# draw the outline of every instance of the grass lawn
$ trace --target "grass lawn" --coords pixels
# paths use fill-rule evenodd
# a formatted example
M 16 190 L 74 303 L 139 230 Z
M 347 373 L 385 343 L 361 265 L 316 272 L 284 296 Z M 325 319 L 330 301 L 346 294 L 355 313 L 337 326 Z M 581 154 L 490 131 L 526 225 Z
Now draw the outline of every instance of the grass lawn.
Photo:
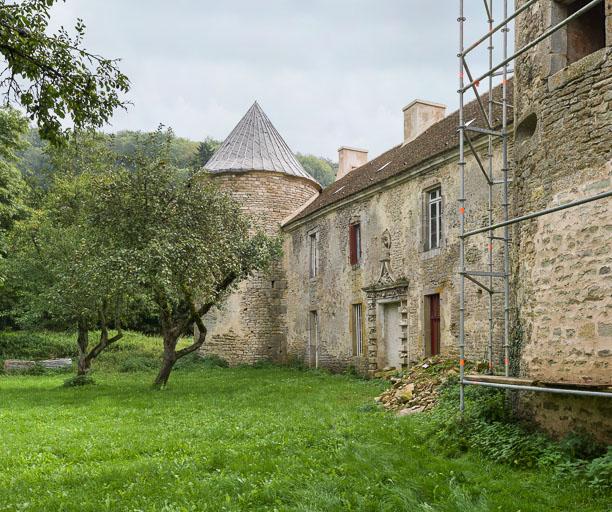
M 255 511 L 259 510 L 340 511 L 362 510 L 381 511 L 610 511 L 610 496 L 594 495 L 568 481 L 555 480 L 550 474 L 490 463 L 473 453 L 450 459 L 428 441 L 429 428 L 426 415 L 399 418 L 376 410 L 369 405 L 382 388 L 382 383 L 320 373 L 274 368 L 203 369 L 193 365 L 175 371 L 165 391 L 150 390 L 155 371 L 124 373 L 106 368 L 95 373 L 97 385 L 80 388 L 61 387 L 66 375 L 22 376 L 0 376 L 0 510 L 75 511 Z

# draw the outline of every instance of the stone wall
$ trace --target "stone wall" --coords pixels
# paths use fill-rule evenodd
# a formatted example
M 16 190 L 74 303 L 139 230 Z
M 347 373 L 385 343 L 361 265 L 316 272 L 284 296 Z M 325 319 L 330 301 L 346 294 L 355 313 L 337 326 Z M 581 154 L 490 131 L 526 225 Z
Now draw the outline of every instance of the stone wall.
M 556 382 L 612 385 L 612 203 L 606 200 L 563 211 L 522 224 L 514 230 L 513 265 L 516 317 L 522 330 L 521 372 L 533 378 Z M 610 190 L 612 185 L 612 13 L 612 2 L 607 1 L 607 46 L 567 66 L 567 42 L 563 30 L 517 60 L 515 81 L 516 171 L 512 197 L 515 213 L 519 215 Z M 548 397 L 537 395 L 523 401 L 523 408 L 550 430 L 559 433 L 582 426 L 589 428 L 602 438 L 612 440 L 612 407 L 609 400 L 570 399 L 566 397 Z M 517 24 L 517 48 L 559 20 L 561 5 L 545 0 L 530 8 Z
M 285 361 L 286 315 L 286 278 L 282 263 L 277 261 L 268 272 L 258 273 L 240 284 L 239 289 L 228 298 L 221 308 L 216 308 L 203 318 L 209 332 L 201 354 L 214 354 L 222 357 L 232 364 L 252 363 L 262 360 Z M 263 229 L 270 237 L 279 234 L 281 221 L 309 201 L 318 191 L 318 187 L 314 182 L 285 174 L 262 171 L 217 174 L 213 176 L 223 189 L 230 191 L 235 199 L 242 205 L 243 211 L 251 216 L 255 227 Z
M 458 156 L 456 149 L 402 174 L 284 227 L 286 234 L 284 245 L 288 289 L 287 350 L 289 357 L 308 361 L 309 312 L 317 310 L 319 316 L 320 342 L 319 364 L 334 369 L 341 369 L 351 365 L 371 373 L 382 366 L 376 359 L 382 342 L 380 315 L 376 315 L 377 302 L 396 300 L 401 303 L 401 327 L 404 334 L 404 365 L 426 355 L 426 340 L 425 295 L 439 293 L 441 301 L 441 353 L 449 355 L 457 353 L 458 315 L 458 238 L 459 222 L 457 201 L 459 189 Z M 466 299 L 469 312 L 466 318 L 466 340 L 468 357 L 481 359 L 486 356 L 487 332 L 487 296 L 474 285 L 466 283 Z M 443 200 L 443 239 L 441 248 L 425 252 L 423 245 L 423 224 L 425 191 L 441 184 Z M 466 216 L 468 229 L 481 226 L 486 219 L 487 189 L 483 178 L 473 158 L 468 155 L 466 168 L 468 199 Z M 367 305 L 367 347 L 362 358 L 353 356 L 350 314 L 352 305 L 358 303 Z M 486 269 L 487 242 L 484 235 L 472 238 L 467 250 L 467 264 L 472 268 Z M 361 225 L 363 262 L 355 267 L 349 263 L 349 224 L 359 221 Z M 319 255 L 318 272 L 315 278 L 309 278 L 309 236 L 317 233 Z M 391 278 L 380 284 L 382 260 L 386 258 L 382 237 L 387 231 L 390 239 L 389 259 Z M 497 326 L 494 341 L 496 359 L 501 357 L 501 332 Z M 375 287 L 385 284 L 380 295 L 374 292 L 369 295 L 363 288 Z M 494 150 L 495 167 L 501 168 L 500 149 L 496 146 Z M 502 257 L 501 246 L 495 250 L 494 257 L 499 266 Z M 496 295 L 496 317 L 500 317 L 502 306 Z M 482 155 L 486 148 L 482 139 L 477 144 Z

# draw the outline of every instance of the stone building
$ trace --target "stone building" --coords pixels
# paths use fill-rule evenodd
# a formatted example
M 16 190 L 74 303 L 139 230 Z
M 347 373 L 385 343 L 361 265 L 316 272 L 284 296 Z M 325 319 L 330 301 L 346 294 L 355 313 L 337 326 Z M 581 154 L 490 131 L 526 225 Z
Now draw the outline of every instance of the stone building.
M 207 171 L 211 173 L 223 189 L 230 192 L 252 218 L 254 226 L 263 230 L 269 235 L 278 235 L 282 220 L 305 204 L 321 190 L 320 185 L 303 168 L 256 101 L 243 117 L 206 165 Z M 262 360 L 285 360 L 286 283 L 285 270 L 279 261 L 269 272 L 260 273 L 241 283 L 238 290 L 227 299 L 223 307 L 210 312 L 205 318 L 209 334 L 203 352 L 221 356 L 233 364 L 242 363 L 252 363 Z
M 600 3 L 517 60 L 515 79 L 515 179 L 511 198 L 515 214 L 519 215 L 612 190 L 612 2 L 607 0 Z M 550 215 L 519 225 L 513 232 L 513 270 L 517 327 L 522 331 L 521 373 L 533 379 L 571 384 L 612 385 L 612 204 L 608 198 Z M 545 396 L 528 397 L 537 418 L 553 430 L 564 431 L 581 425 L 612 440 L 612 400 Z M 527 10 L 517 23 L 517 48 L 587 4 L 585 0 L 563 1 L 546 0 Z
M 458 221 L 456 202 L 459 186 L 457 167 L 457 112 L 445 118 L 445 106 L 418 100 L 404 108 L 404 142 L 354 170 L 350 167 L 364 152 L 343 146 L 339 151 L 339 178 L 298 214 L 284 224 L 288 295 L 287 351 L 289 358 L 302 359 L 313 365 L 340 369 L 352 366 L 367 374 L 389 367 L 400 369 L 425 356 L 435 354 L 455 354 L 458 316 Z M 467 299 L 477 313 L 469 319 L 468 354 L 479 359 L 485 356 L 486 298 L 474 287 Z M 471 157 L 467 163 L 471 208 L 485 210 L 488 196 L 475 160 Z M 483 250 L 473 252 L 470 256 L 473 265 L 486 263 L 485 237 L 479 240 Z M 487 141 L 483 138 L 474 140 L 475 146 L 482 152 Z M 480 117 L 474 102 L 467 108 L 471 116 Z M 498 162 L 501 152 L 496 148 Z
M 404 109 L 404 142 L 368 162 L 366 150 L 340 147 L 338 179 L 324 191 L 307 175 L 257 104 L 251 108 L 207 164 L 206 169 L 234 196 L 259 226 L 271 234 L 277 234 L 283 221 L 284 258 L 271 272 L 248 280 L 223 305 L 206 318 L 210 333 L 203 352 L 218 354 L 232 363 L 249 363 L 262 359 L 284 362 L 294 360 L 339 370 L 353 366 L 366 375 L 390 366 L 400 369 L 426 355 L 456 353 L 458 222 L 454 204 L 458 189 L 456 133 L 457 113 L 445 117 L 445 106 L 416 99 Z M 477 313 L 469 319 L 468 353 L 476 358 L 484 357 L 486 313 Z M 488 197 L 475 160 L 469 159 L 473 209 L 484 209 Z M 485 297 L 476 288 L 467 296 L 475 311 L 484 312 Z M 483 249 L 470 255 L 474 264 L 485 261 L 488 253 Z M 485 137 L 473 141 L 479 150 L 486 151 Z M 481 116 L 475 102 L 467 108 L 474 117 Z M 480 247 L 487 246 L 483 236 Z
M 404 108 L 404 142 L 369 161 L 366 149 L 340 147 L 337 181 L 324 190 L 303 170 L 256 103 L 206 166 L 269 233 L 283 233 L 284 257 L 269 275 L 260 275 L 243 284 L 224 307 L 207 319 L 212 329 L 205 351 L 221 355 L 233 363 L 269 359 L 281 362 L 300 360 L 307 364 L 339 370 L 353 367 L 368 376 L 385 367 L 402 368 L 430 354 L 456 355 L 459 308 L 458 293 L 459 247 L 457 113 L 446 115 L 445 106 L 417 99 Z M 517 216 L 612 189 L 612 2 L 605 0 L 515 61 L 515 77 L 509 87 L 514 108 L 514 141 L 510 148 L 511 214 Z M 612 209 L 609 199 L 535 219 L 512 228 L 512 343 L 521 376 L 562 385 L 612 385 Z M 554 432 L 585 426 L 604 439 L 612 439 L 611 400 L 542 396 L 522 395 L 521 408 Z M 586 4 L 586 0 L 542 0 L 529 8 L 516 20 L 517 48 Z M 466 287 L 466 356 L 470 359 L 486 358 L 488 321 L 487 298 L 476 285 Z M 467 230 L 486 224 L 488 191 L 472 153 L 466 152 Z M 471 239 L 465 260 L 471 268 L 486 268 L 488 241 L 484 234 Z M 501 326 L 494 325 L 494 360 L 503 363 Z M 477 103 L 466 106 L 465 115 L 483 125 Z M 478 154 L 488 151 L 487 137 L 472 139 Z M 493 144 L 494 168 L 501 169 L 501 149 Z M 492 254 L 497 268 L 501 268 L 501 246 Z M 503 304 L 495 302 L 494 309 L 501 311 Z

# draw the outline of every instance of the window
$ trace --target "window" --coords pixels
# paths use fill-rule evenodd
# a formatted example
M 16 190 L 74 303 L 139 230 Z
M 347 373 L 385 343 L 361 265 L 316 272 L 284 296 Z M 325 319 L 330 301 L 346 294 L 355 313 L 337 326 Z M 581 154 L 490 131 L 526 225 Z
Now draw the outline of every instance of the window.
M 319 328 L 318 313 L 315 309 L 309 312 L 309 328 L 308 351 L 309 366 L 312 367 L 318 368 L 319 364 Z
M 551 72 L 554 73 L 567 66 L 606 46 L 606 27 L 605 2 L 600 2 L 587 10 L 556 32 L 551 37 Z M 592 0 L 557 0 L 552 3 L 551 24 L 557 24 L 571 16 L 586 6 Z
M 352 334 L 353 356 L 363 356 L 363 307 L 361 303 L 352 305 Z
M 349 226 L 349 241 L 350 265 L 356 265 L 360 264 L 362 255 L 361 248 L 361 232 L 359 223 L 354 223 Z
M 309 235 L 309 272 L 311 279 L 317 275 L 318 267 L 318 246 L 317 233 L 313 233 Z
M 573 63 L 605 46 L 605 2 L 601 2 L 574 19 L 567 24 L 567 64 Z M 575 0 L 567 5 L 567 16 L 570 16 L 586 5 L 591 0 Z
M 426 209 L 425 250 L 430 250 L 439 248 L 441 244 L 442 234 L 442 204 L 441 187 L 434 188 L 426 193 Z

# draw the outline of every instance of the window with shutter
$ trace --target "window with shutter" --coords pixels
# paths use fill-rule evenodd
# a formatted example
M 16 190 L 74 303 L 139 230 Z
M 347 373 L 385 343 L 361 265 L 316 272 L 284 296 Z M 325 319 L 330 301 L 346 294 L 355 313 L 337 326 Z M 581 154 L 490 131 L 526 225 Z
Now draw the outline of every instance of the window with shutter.
M 349 226 L 349 257 L 351 265 L 358 265 L 361 261 L 361 238 L 360 223 L 354 223 Z

